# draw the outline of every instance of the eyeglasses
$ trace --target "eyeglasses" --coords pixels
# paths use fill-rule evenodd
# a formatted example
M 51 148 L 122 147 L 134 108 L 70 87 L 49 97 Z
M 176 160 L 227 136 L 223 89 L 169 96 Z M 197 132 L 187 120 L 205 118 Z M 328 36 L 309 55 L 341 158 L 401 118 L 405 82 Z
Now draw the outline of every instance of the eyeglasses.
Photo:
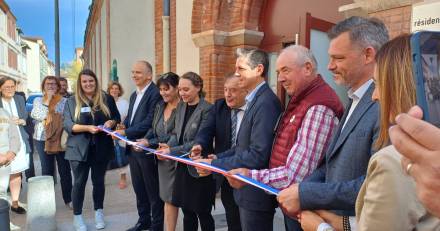
M 7 90 L 11 90 L 15 89 L 16 86 L 3 86 L 1 87 Z

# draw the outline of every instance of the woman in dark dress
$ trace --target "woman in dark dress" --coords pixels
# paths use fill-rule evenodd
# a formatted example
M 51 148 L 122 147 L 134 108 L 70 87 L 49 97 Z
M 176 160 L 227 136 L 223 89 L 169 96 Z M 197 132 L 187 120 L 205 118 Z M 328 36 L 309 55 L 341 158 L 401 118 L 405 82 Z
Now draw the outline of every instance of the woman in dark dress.
M 212 207 L 215 199 L 215 182 L 212 176 L 203 177 L 199 177 L 195 169 L 179 162 L 177 165 L 173 194 L 172 199 L 174 204 L 182 209 L 184 216 L 183 220 L 184 226 L 184 231 L 194 231 L 198 230 L 198 222 L 200 221 L 202 231 L 214 231 L 215 227 L 213 218 L 211 214 Z M 200 76 L 193 72 L 189 72 L 181 76 L 179 83 L 179 93 L 182 99 L 178 105 L 176 110 L 175 127 L 172 135 L 166 146 L 161 144 L 164 153 L 170 153 L 171 155 L 180 156 L 188 152 L 194 144 L 194 139 L 199 129 L 208 118 L 212 105 L 205 101 L 202 96 L 203 86 L 203 81 Z M 207 153 L 202 154 L 206 157 Z
M 158 148 L 159 143 L 164 143 L 168 142 L 174 128 L 174 123 L 176 112 L 176 108 L 180 100 L 178 90 L 179 76 L 172 72 L 168 72 L 160 76 L 157 82 L 163 101 L 158 103 L 155 109 L 153 120 L 152 127 L 147 133 L 144 139 L 137 140 L 138 144 L 152 148 Z M 159 191 L 160 197 L 164 202 L 165 227 L 167 231 L 175 231 L 178 217 L 178 208 L 172 204 L 172 196 L 173 192 L 176 166 L 176 162 L 168 160 L 159 160 L 158 164 L 159 186 Z
M 74 226 L 76 231 L 86 231 L 87 229 L 82 216 L 82 209 L 84 198 L 85 187 L 87 182 L 90 169 L 93 186 L 93 200 L 94 204 L 96 229 L 101 229 L 105 228 L 103 209 L 105 190 L 104 180 L 108 162 L 114 158 L 114 147 L 112 138 L 105 133 L 100 131 L 97 126 L 102 125 L 111 129 L 115 127 L 120 121 L 120 117 L 113 97 L 105 94 L 101 89 L 96 76 L 91 70 L 86 69 L 80 72 L 76 85 L 76 92 L 74 97 L 70 97 L 65 105 L 64 114 L 64 128 L 68 134 L 66 145 L 66 150 L 65 159 L 69 160 L 74 176 L 74 183 L 72 193 L 72 197 L 74 217 Z

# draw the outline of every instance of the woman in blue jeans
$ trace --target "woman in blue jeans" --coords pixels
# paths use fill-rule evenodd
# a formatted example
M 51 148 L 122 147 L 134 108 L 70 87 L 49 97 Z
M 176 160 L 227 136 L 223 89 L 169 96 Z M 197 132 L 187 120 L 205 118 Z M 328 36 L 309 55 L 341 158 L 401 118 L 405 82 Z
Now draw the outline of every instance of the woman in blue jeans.
M 50 143 L 46 144 L 46 130 L 48 126 L 52 126 L 54 128 L 62 129 L 62 120 L 49 119 L 58 116 L 62 116 L 66 99 L 59 94 L 60 87 L 60 83 L 57 77 L 53 76 L 47 76 L 42 80 L 41 89 L 43 93 L 43 97 L 36 98 L 33 103 L 33 108 L 31 112 L 31 117 L 36 121 L 35 124 L 33 139 L 34 139 L 34 145 L 39 155 L 40 161 L 41 163 L 42 175 L 54 176 L 55 172 L 55 160 L 57 162 L 61 185 L 64 203 L 70 208 L 72 208 L 71 200 L 72 182 L 71 169 L 68 161 L 64 159 L 65 154 L 60 148 L 58 152 L 45 151 L 45 146 L 50 145 Z M 60 135 L 57 139 L 61 139 Z

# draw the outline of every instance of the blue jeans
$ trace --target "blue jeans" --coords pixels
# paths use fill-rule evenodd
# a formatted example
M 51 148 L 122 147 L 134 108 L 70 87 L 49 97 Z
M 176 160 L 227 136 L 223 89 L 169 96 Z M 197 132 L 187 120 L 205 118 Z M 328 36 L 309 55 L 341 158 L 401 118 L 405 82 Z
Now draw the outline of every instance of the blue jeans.
M 65 152 L 61 152 L 57 154 L 47 154 L 44 150 L 45 145 L 45 141 L 34 140 L 34 147 L 37 151 L 39 155 L 40 161 L 41 163 L 42 175 L 53 176 L 55 175 L 55 159 L 58 167 L 58 172 L 60 176 L 60 180 L 62 192 L 63 199 L 66 204 L 72 201 L 71 197 L 72 187 L 72 177 L 70 165 L 68 161 L 64 159 Z

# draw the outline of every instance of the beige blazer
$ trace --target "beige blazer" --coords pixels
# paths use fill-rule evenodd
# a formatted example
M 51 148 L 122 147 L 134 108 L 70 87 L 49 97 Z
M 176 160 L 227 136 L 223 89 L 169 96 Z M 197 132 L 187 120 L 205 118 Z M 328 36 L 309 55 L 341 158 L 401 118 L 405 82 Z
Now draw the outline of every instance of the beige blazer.
M 357 198 L 356 205 L 357 231 L 364 231 L 369 230 L 386 231 L 424 230 L 422 231 L 440 230 L 440 220 L 430 215 L 418 200 L 416 194 L 416 189 L 414 180 L 403 173 L 400 162 L 401 156 L 392 145 L 382 149 L 372 156 L 369 162 L 366 178 L 361 188 Z

